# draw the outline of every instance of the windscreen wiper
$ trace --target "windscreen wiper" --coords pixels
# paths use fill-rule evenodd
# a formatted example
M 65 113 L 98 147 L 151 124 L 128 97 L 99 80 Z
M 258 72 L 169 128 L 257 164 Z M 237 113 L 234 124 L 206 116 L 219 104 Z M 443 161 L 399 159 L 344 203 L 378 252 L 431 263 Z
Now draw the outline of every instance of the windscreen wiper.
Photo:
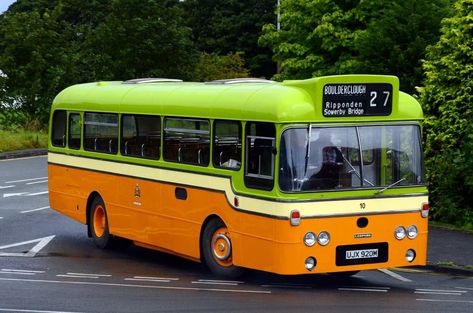
M 401 179 L 382 189 L 376 192 L 375 195 L 378 195 L 382 193 L 388 189 L 397 185 L 402 182 L 406 180 L 407 178 L 405 178 L 405 177 Z
M 354 173 L 360 180 L 360 182 L 363 181 L 369 184 L 373 187 L 374 187 L 374 184 L 370 182 L 370 181 L 366 179 L 362 179 L 361 175 L 360 174 L 346 157 L 341 150 L 337 148 L 340 152 L 344 161 L 346 162 L 351 169 L 352 170 L 348 171 L 349 174 Z

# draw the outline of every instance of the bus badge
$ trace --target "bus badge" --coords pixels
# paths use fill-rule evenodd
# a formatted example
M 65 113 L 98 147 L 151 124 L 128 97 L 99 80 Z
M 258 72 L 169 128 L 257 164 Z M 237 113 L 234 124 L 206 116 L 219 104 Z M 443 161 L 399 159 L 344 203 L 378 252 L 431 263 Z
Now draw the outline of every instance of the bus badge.
M 135 198 L 140 198 L 141 196 L 140 186 L 137 184 L 135 187 Z
M 370 238 L 372 237 L 372 234 L 370 233 L 362 233 L 358 234 L 355 234 L 354 237 L 355 239 Z

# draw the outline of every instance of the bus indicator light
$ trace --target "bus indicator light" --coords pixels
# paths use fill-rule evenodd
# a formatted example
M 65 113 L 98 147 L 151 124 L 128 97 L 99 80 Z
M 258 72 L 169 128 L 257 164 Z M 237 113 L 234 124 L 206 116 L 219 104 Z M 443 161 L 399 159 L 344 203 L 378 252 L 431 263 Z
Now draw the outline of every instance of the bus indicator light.
M 292 226 L 296 226 L 300 225 L 300 212 L 297 210 L 292 210 L 290 213 L 290 222 Z
M 425 203 L 422 205 L 421 214 L 423 218 L 427 218 L 429 213 L 429 203 Z

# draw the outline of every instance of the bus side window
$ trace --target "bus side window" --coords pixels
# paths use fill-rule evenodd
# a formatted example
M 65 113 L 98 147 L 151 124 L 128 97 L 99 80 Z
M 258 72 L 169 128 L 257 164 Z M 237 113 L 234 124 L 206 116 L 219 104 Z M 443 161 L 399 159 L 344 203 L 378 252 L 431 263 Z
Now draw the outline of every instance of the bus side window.
M 62 110 L 59 110 L 54 112 L 53 119 L 52 131 L 51 142 L 53 146 L 60 147 L 65 147 L 66 145 L 66 133 L 67 115 L 66 111 Z
M 203 166 L 208 166 L 210 158 L 210 128 L 208 120 L 176 118 L 166 118 L 164 122 L 164 159 L 167 161 L 191 164 Z
M 271 190 L 274 184 L 275 148 L 275 133 L 276 133 L 274 124 L 266 123 L 248 122 L 246 125 L 246 139 L 245 168 L 245 185 L 248 187 L 267 190 Z
M 68 143 L 68 147 L 72 149 L 80 149 L 81 141 L 81 118 L 79 113 L 70 113 L 69 116 L 69 128 Z
M 121 154 L 123 155 L 146 158 L 153 159 L 159 159 L 160 155 L 161 135 L 161 119 L 159 116 L 137 115 L 122 115 L 122 129 L 121 150 Z
M 118 149 L 118 114 L 102 113 L 85 113 L 84 118 L 84 146 L 85 150 L 105 153 L 116 154 Z
M 214 122 L 213 155 L 213 165 L 217 167 L 238 170 L 241 166 L 242 133 L 241 128 L 241 123 L 236 121 L 228 121 L 218 120 Z

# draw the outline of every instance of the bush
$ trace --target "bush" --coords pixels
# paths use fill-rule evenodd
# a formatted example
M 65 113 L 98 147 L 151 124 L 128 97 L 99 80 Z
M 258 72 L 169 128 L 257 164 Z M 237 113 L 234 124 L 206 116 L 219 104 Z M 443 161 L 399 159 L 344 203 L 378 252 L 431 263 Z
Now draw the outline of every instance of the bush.
M 426 74 L 425 87 L 421 99 L 427 117 L 425 123 L 427 134 L 425 155 L 428 181 L 433 209 L 433 219 L 462 226 L 467 226 L 473 224 L 473 163 L 473 67 L 473 25 L 472 21 L 473 7 L 473 0 L 458 0 L 455 4 L 455 15 L 442 21 L 441 37 L 438 43 L 428 48 L 424 69 Z

